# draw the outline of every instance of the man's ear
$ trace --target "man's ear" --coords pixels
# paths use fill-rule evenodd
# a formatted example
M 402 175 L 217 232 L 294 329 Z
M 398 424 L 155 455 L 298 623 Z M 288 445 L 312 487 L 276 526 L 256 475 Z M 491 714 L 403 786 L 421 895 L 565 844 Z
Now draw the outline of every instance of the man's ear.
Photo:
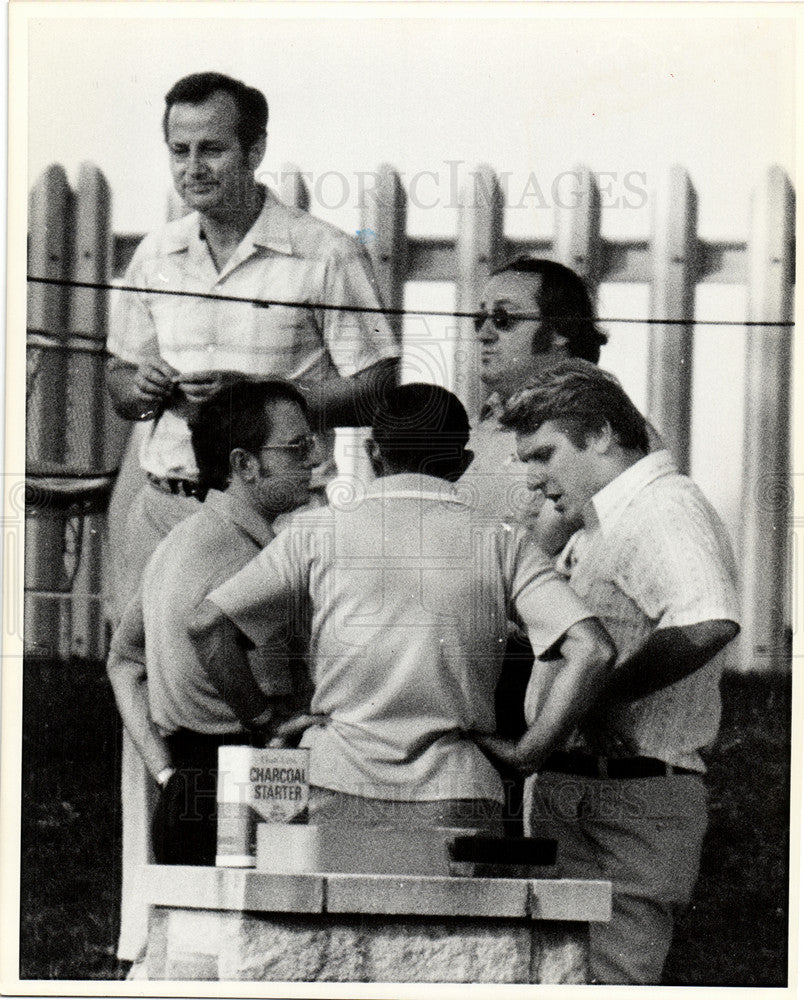
M 559 354 L 565 357 L 569 357 L 569 339 L 566 337 L 553 331 L 551 335 L 551 343 L 550 347 L 551 353 Z
M 257 168 L 261 163 L 265 155 L 267 144 L 267 137 L 264 133 L 249 147 L 246 158 L 249 166 L 252 171 L 256 171 Z
M 255 480 L 259 471 L 258 458 L 244 448 L 236 448 L 231 451 L 229 458 L 229 462 L 231 473 L 246 481 L 250 482 Z
M 365 449 L 370 461 L 373 473 L 378 477 L 384 474 L 385 468 L 385 463 L 380 449 L 376 442 L 372 437 L 365 441 Z
M 587 439 L 587 447 L 592 447 L 597 454 L 603 455 L 608 453 L 614 445 L 618 443 L 610 424 L 608 421 L 604 421 L 601 427 L 598 431 L 589 432 Z
M 470 449 L 466 448 L 463 452 L 461 460 L 461 471 L 460 475 L 464 474 L 470 466 L 474 459 L 475 453 Z

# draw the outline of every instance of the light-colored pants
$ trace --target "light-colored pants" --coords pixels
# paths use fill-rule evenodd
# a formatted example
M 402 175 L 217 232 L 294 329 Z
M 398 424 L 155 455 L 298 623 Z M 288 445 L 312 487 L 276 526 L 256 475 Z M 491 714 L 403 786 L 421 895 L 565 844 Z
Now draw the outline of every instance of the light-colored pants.
M 558 840 L 558 863 L 562 877 L 610 880 L 613 884 L 613 909 L 611 922 L 590 924 L 590 975 L 593 982 L 613 984 L 660 984 L 664 963 L 671 944 L 674 922 L 688 905 L 697 879 L 701 852 L 707 821 L 707 792 L 702 779 L 692 774 L 621 780 L 600 779 L 546 772 L 526 780 L 524 810 L 526 835 Z
M 148 909 L 144 899 L 141 882 L 141 866 L 151 861 L 150 828 L 157 788 L 125 729 L 123 733 L 121 768 L 122 844 L 121 922 L 117 956 L 122 961 L 136 961 L 144 952 L 147 940 Z M 116 624 L 130 600 L 136 595 L 145 566 L 159 543 L 173 527 L 200 508 L 199 500 L 163 493 L 146 484 L 135 497 L 128 511 L 125 527 L 115 533 L 119 543 L 112 550 L 114 588 L 112 613 Z
M 475 829 L 480 830 L 489 835 L 502 836 L 502 804 L 488 799 L 449 799 L 416 801 L 367 798 L 311 785 L 309 805 L 309 822 L 318 826 L 353 824 L 369 827 L 378 826 L 392 826 L 404 829 L 441 827 Z

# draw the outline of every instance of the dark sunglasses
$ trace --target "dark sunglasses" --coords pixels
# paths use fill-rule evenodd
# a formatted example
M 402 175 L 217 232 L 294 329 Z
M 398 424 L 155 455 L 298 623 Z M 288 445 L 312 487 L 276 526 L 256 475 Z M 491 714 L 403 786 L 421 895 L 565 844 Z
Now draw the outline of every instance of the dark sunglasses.
M 516 314 L 512 314 L 503 307 L 498 307 L 490 312 L 485 310 L 476 313 L 473 321 L 474 325 L 475 331 L 479 332 L 488 319 L 492 324 L 497 330 L 506 331 L 526 317 Z
M 270 450 L 283 450 L 291 453 L 300 461 L 307 461 L 313 454 L 317 445 L 317 438 L 313 435 L 308 435 L 295 442 L 282 445 L 275 445 L 263 446 L 259 451 Z

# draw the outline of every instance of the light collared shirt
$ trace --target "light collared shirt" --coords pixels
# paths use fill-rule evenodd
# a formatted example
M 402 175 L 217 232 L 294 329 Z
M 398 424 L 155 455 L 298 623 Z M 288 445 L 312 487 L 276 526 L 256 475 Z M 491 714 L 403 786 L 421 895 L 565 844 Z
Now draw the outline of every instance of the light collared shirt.
M 149 707 L 155 724 L 166 734 L 183 728 L 202 733 L 242 732 L 242 725 L 212 683 L 197 656 L 187 628 L 209 591 L 241 569 L 274 537 L 271 526 L 250 505 L 227 493 L 210 490 L 200 510 L 177 525 L 160 544 L 146 566 L 140 590 L 128 607 L 112 641 L 112 650 L 122 657 L 147 665 Z M 294 693 L 286 643 L 277 642 L 250 653 L 250 662 L 255 679 L 266 695 L 292 697 Z
M 570 541 L 564 557 L 572 588 L 592 608 L 608 630 L 618 650 L 618 665 L 642 647 L 654 631 L 719 619 L 738 621 L 737 576 L 731 546 L 725 527 L 696 484 L 678 471 L 669 452 L 661 449 L 635 463 L 595 495 L 584 512 L 585 529 Z M 675 765 L 701 771 L 705 770 L 699 751 L 715 740 L 720 720 L 719 684 L 723 656 L 718 655 L 697 671 L 667 687 L 635 701 L 612 706 L 602 725 L 577 734 L 571 743 L 599 753 L 621 756 L 643 755 Z M 526 699 L 528 718 L 535 714 L 544 696 L 535 673 Z
M 498 395 L 494 393 L 484 405 L 479 420 L 472 425 L 468 447 L 474 454 L 473 461 L 458 483 L 458 494 L 477 511 L 478 515 L 493 521 L 505 521 L 532 527 L 544 500 L 541 494 L 527 489 L 527 465 L 519 460 L 516 448 L 516 433 L 500 424 L 499 417 L 503 407 Z
M 310 660 L 315 688 L 311 710 L 330 716 L 329 724 L 307 730 L 302 744 L 311 748 L 311 783 L 364 797 L 415 800 L 503 798 L 500 776 L 465 731 L 473 728 L 491 734 L 495 729 L 494 694 L 504 654 L 508 617 L 515 617 L 525 625 L 537 655 L 555 643 L 574 624 L 590 614 L 522 529 L 478 518 L 447 482 L 429 476 L 395 475 L 378 479 L 367 492 L 342 505 L 304 514 L 236 576 L 209 596 L 255 643 L 265 641 L 277 621 L 294 621 L 309 594 L 312 618 Z
M 125 283 L 146 289 L 191 291 L 234 297 L 300 302 L 313 305 L 256 307 L 248 302 L 226 302 L 160 294 L 118 292 L 107 349 L 121 360 L 136 364 L 162 357 L 182 373 L 229 369 L 251 375 L 284 377 L 304 388 L 337 376 L 348 377 L 398 353 L 394 336 L 383 314 L 316 309 L 321 304 L 379 307 L 379 298 L 367 258 L 358 244 L 339 230 L 301 210 L 287 206 L 265 188 L 262 212 L 219 274 L 202 233 L 199 213 L 192 213 L 143 238 L 127 271 Z M 158 476 L 193 478 L 198 474 L 185 419 L 167 409 L 142 447 L 142 468 Z

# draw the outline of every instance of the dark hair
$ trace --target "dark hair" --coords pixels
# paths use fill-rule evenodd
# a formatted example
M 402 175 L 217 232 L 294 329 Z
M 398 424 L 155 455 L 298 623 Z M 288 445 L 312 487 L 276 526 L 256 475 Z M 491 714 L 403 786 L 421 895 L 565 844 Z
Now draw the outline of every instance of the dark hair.
M 508 272 L 541 276 L 537 291 L 534 287 L 534 299 L 543 318 L 532 345 L 532 354 L 538 354 L 549 350 L 554 334 L 568 339 L 567 349 L 571 357 L 576 357 L 595 363 L 599 361 L 601 347 L 606 343 L 608 338 L 596 325 L 592 302 L 584 282 L 573 270 L 561 264 L 547 259 L 520 256 L 509 261 L 493 271 L 492 276 Z
M 372 435 L 384 459 L 395 468 L 408 472 L 422 473 L 450 480 L 457 478 L 463 471 L 462 461 L 469 434 L 469 420 L 464 406 L 456 396 L 443 387 L 427 383 L 411 383 L 388 389 L 372 420 Z
M 268 438 L 272 429 L 269 415 L 266 411 L 267 404 L 282 400 L 297 403 L 306 415 L 307 405 L 300 391 L 290 383 L 278 379 L 263 381 L 249 380 L 245 379 L 221 390 L 201 405 L 197 414 L 190 424 L 192 445 L 199 471 L 200 482 L 209 487 L 225 490 L 230 477 L 229 457 L 232 449 L 241 448 L 256 454 Z
M 238 109 L 237 134 L 242 150 L 246 153 L 266 132 L 268 117 L 268 105 L 265 97 L 260 91 L 224 74 L 213 72 L 203 72 L 192 74 L 181 79 L 171 88 L 165 97 L 165 109 L 162 121 L 163 132 L 166 142 L 168 138 L 168 119 L 172 106 L 177 103 L 200 104 L 217 92 L 225 92 L 232 96 Z
M 561 362 L 545 371 L 534 385 L 521 391 L 510 400 L 501 418 L 501 423 L 521 434 L 533 434 L 545 422 L 554 421 L 578 449 L 585 447 L 590 434 L 599 432 L 605 423 L 609 424 L 619 444 L 625 448 L 648 453 L 648 439 L 646 422 L 614 376 L 581 359 L 574 359 Z

